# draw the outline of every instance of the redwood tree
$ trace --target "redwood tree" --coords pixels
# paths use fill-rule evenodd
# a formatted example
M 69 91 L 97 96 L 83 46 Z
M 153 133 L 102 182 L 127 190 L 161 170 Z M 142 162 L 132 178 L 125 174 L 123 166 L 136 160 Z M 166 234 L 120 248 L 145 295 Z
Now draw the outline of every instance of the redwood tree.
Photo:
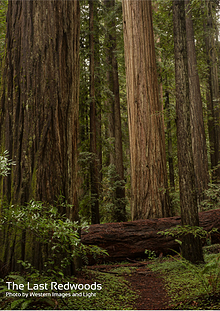
M 66 0 L 58 1 L 8 1 L 6 47 L 6 55 L 2 82 L 0 128 L 1 149 L 9 150 L 10 156 L 16 163 L 11 172 L 10 176 L 4 180 L 1 189 L 1 193 L 9 204 L 24 204 L 32 199 L 54 204 L 60 195 L 65 201 L 73 206 L 59 211 L 66 214 L 69 219 L 76 220 L 78 212 L 77 165 L 78 118 L 79 76 L 79 2 Z M 16 259 L 28 259 L 39 268 L 43 266 L 40 246 L 35 244 L 34 240 L 27 239 L 24 231 L 21 237 L 9 227 L 4 232 L 1 243 L 2 257 L 9 265 L 11 270 L 16 268 Z
M 167 186 L 166 158 L 165 153 L 165 138 L 162 111 L 162 107 L 159 101 L 158 83 L 157 76 L 152 18 L 152 14 L 151 1 L 145 0 L 141 1 L 131 0 L 124 0 L 123 2 L 125 59 L 127 87 L 128 112 L 130 143 L 131 167 L 131 203 L 132 219 L 150 218 L 159 217 L 165 217 L 170 215 Z
M 97 142 L 97 120 L 96 116 L 97 112 L 96 102 L 95 77 L 95 51 L 94 28 L 94 9 L 95 11 L 93 0 L 89 0 L 90 35 L 90 151 L 92 154 L 92 159 L 90 167 L 91 194 L 91 224 L 100 223 L 99 214 L 99 179 L 98 165 Z
M 210 151 L 211 165 L 212 170 L 213 168 L 212 177 L 213 181 L 220 181 L 220 168 L 219 164 L 220 158 L 220 151 L 219 153 L 220 143 L 219 141 L 220 137 L 220 131 L 219 124 L 220 110 L 219 103 L 220 101 L 218 69 L 219 70 L 217 47 L 215 36 L 216 36 L 215 24 L 216 14 L 216 5 L 215 1 L 209 0 L 205 0 L 206 8 L 206 14 L 205 18 L 204 27 L 205 37 L 204 35 L 206 51 L 208 68 L 208 80 L 207 78 L 208 86 L 207 95 L 208 117 L 208 126 L 210 146 L 211 152 Z
M 181 217 L 181 221 L 182 225 L 199 226 L 197 199 L 195 183 L 195 176 L 193 158 L 191 134 L 190 112 L 189 84 L 187 54 L 186 35 L 185 12 L 184 1 L 174 0 L 173 5 L 174 42 L 175 62 L 176 97 L 177 142 L 178 156 L 179 180 L 180 197 Z M 192 262 L 195 263 L 203 261 L 202 246 L 199 238 L 195 238 L 193 235 L 189 234 L 183 239 L 182 250 L 183 257 Z
M 193 23 L 190 7 L 190 0 L 185 0 L 186 18 L 186 34 L 188 62 L 189 89 L 190 101 L 191 132 L 192 136 L 192 145 L 194 161 L 195 178 L 197 195 L 198 201 L 201 202 L 204 198 L 204 192 L 208 187 L 209 179 L 206 140 L 203 118 L 203 109 L 200 88 L 199 77 L 197 67 L 197 63 L 195 45 Z
M 113 141 L 113 147 L 110 151 L 110 164 L 115 168 L 115 172 L 116 176 L 113 176 L 112 181 L 116 185 L 113 194 L 113 199 L 114 209 L 112 217 L 115 221 L 125 221 L 126 219 L 125 203 L 124 174 L 123 158 L 122 139 L 121 119 L 120 106 L 119 85 L 118 68 L 118 64 L 116 56 L 117 41 L 116 40 L 116 30 L 115 15 L 110 20 L 109 16 L 112 12 L 115 6 L 115 0 L 104 0 L 104 3 L 107 15 L 107 20 L 106 25 L 107 33 L 105 37 L 106 53 L 106 58 L 108 67 L 107 74 L 107 81 L 110 94 L 107 99 L 106 104 L 108 111 L 108 135 Z
M 165 92 L 165 108 L 167 112 L 167 120 L 166 124 L 167 138 L 167 151 L 169 167 L 169 173 L 170 187 L 173 192 L 175 189 L 175 175 L 174 170 L 173 151 L 172 135 L 171 130 L 171 116 L 170 109 L 171 111 L 170 99 L 170 95 L 168 89 L 166 89 Z M 166 84 L 167 86 L 167 83 Z

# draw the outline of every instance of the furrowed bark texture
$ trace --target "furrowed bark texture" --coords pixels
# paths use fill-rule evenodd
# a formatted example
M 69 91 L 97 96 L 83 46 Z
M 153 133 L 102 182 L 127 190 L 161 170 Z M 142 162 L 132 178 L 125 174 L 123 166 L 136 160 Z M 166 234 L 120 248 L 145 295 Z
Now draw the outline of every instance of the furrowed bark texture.
M 105 40 L 106 40 L 106 58 L 109 69 L 107 72 L 107 80 L 108 86 L 112 96 L 109 96 L 106 102 L 107 108 L 109 112 L 108 134 L 110 138 L 113 138 L 113 147 L 110 153 L 110 162 L 115 168 L 116 176 L 113 177 L 113 182 L 119 181 L 120 185 L 115 187 L 116 188 L 113 195 L 115 200 L 114 204 L 115 208 L 112 216 L 114 220 L 119 221 L 125 221 L 126 219 L 125 203 L 124 172 L 123 160 L 122 137 L 121 122 L 120 103 L 119 88 L 118 65 L 116 54 L 117 43 L 116 38 L 116 32 L 115 17 L 112 16 L 112 19 L 106 23 L 107 32 Z M 107 14 L 112 14 L 112 9 L 114 9 L 115 4 L 115 0 L 105 0 L 104 2 L 106 9 Z M 110 18 L 107 16 L 108 20 Z
M 107 250 L 109 256 L 102 258 L 98 258 L 98 261 L 104 262 L 109 261 L 125 260 L 128 258 L 132 259 L 145 257 L 145 249 L 153 251 L 158 255 L 162 254 L 171 254 L 175 251 L 180 251 L 180 246 L 175 237 L 158 234 L 159 231 L 169 229 L 181 224 L 181 216 L 175 216 L 175 217 L 152 219 L 140 220 L 128 222 L 102 224 L 98 225 L 91 225 L 87 231 L 82 231 L 82 236 L 81 240 L 84 245 L 96 245 Z M 220 229 L 220 209 L 215 210 L 211 210 L 199 213 L 199 218 L 201 227 L 208 232 L 215 228 Z M 211 236 L 212 245 L 220 242 L 220 233 L 213 233 Z M 94 259 L 90 257 L 90 262 L 93 263 Z M 206 241 L 203 241 L 205 246 Z
M 98 185 L 99 195 L 101 194 L 102 190 L 102 152 L 102 122 L 103 124 L 102 117 L 102 95 L 101 88 L 102 82 L 101 67 L 101 46 L 102 42 L 100 38 L 100 21 L 99 6 L 99 2 L 97 1 L 95 2 L 96 6 L 94 12 L 94 20 L 96 21 L 94 25 L 94 31 L 95 37 L 94 35 L 95 53 L 95 59 L 94 63 L 95 67 L 95 88 L 96 110 L 96 143 L 98 164 Z
M 185 13 L 184 1 L 174 0 L 173 5 L 174 41 L 175 61 L 176 98 L 177 139 L 178 159 L 180 196 L 181 218 L 182 225 L 199 226 L 197 199 L 195 184 L 195 176 L 193 158 L 191 134 L 190 113 L 189 85 L 187 55 L 186 36 Z M 188 235 L 182 245 L 183 257 L 195 263 L 203 260 L 202 249 L 200 241 L 192 236 Z
M 167 89 L 165 92 L 165 108 L 167 112 L 167 120 L 166 124 L 167 138 L 167 149 L 169 168 L 169 174 L 170 186 L 173 192 L 174 189 L 175 191 L 175 177 L 174 168 L 173 153 L 173 149 L 171 131 L 171 118 L 170 109 L 171 109 L 169 97 L 169 92 Z
M 190 8 L 190 0 L 185 0 L 186 18 L 186 36 L 187 44 L 188 66 L 189 81 L 190 101 L 191 105 L 190 106 L 191 127 L 193 155 L 194 160 L 194 164 L 196 187 L 198 202 L 201 202 L 204 198 L 204 192 L 208 187 L 209 180 L 207 152 L 205 132 L 203 118 L 203 109 L 201 96 L 199 79 L 197 67 L 196 52 L 195 47 L 194 36 L 193 23 Z
M 206 22 L 204 22 L 205 42 L 207 58 L 208 69 L 208 85 L 209 89 L 207 91 L 208 113 L 208 126 L 210 145 L 211 153 L 210 151 L 211 164 L 211 168 L 214 169 L 212 173 L 212 177 L 213 181 L 220 181 L 220 168 L 218 166 L 220 159 L 219 147 L 220 131 L 219 124 L 220 113 L 220 109 L 219 102 L 220 104 L 219 95 L 220 97 L 219 89 L 218 66 L 218 60 L 217 47 L 215 37 L 215 17 L 212 13 L 216 14 L 216 6 L 214 2 L 210 0 L 206 0 L 207 11 Z
M 97 127 L 96 118 L 96 103 L 95 94 L 96 96 L 95 89 L 95 57 L 94 34 L 94 5 L 93 0 L 89 0 L 90 28 L 90 102 L 91 100 L 90 107 L 90 151 L 93 155 L 93 159 L 90 166 L 91 195 L 92 199 L 91 208 L 91 224 L 100 223 L 99 214 L 99 183 L 98 163 L 97 146 L 97 136 L 96 125 Z
M 75 220 L 78 212 L 77 187 L 77 154 L 78 120 L 79 80 L 79 1 L 46 1 L 9 1 L 8 6 L 6 48 L 6 56 L 2 84 L 0 127 L 1 149 L 9 150 L 10 156 L 16 163 L 11 172 L 10 176 L 3 181 L 1 191 L 8 203 L 17 204 L 24 204 L 32 198 L 52 204 L 57 200 L 59 195 L 63 196 L 68 203 L 74 207 L 59 211 L 65 213 L 71 220 Z M 14 232 L 10 234 L 13 241 L 8 241 L 10 233 L 4 235 L 5 252 L 2 257 L 11 265 L 11 269 L 16 268 L 16 261 L 20 256 L 25 260 L 28 251 L 30 257 L 36 257 L 37 267 L 42 268 L 40 245 L 35 251 L 27 248 L 24 233 L 22 237 L 22 248 L 16 246 L 20 237 Z M 8 242 L 10 246 L 10 257 L 6 250 Z M 14 256 L 13 263 L 10 259 Z
M 124 29 L 125 57 L 127 86 L 128 111 L 130 144 L 131 166 L 131 208 L 133 220 L 142 218 L 163 217 L 170 215 L 168 198 L 165 147 L 165 142 L 164 127 L 161 104 L 159 102 L 159 97 L 155 55 L 154 38 L 153 34 L 152 17 L 151 1 L 145 0 L 141 1 L 131 0 L 123 0 Z

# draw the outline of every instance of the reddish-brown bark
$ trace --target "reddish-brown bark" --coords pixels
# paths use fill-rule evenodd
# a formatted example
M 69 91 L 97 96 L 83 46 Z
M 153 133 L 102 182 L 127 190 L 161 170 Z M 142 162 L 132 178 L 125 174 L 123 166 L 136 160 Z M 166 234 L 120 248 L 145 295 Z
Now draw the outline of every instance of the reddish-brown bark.
M 146 218 L 170 216 L 167 175 L 166 166 L 165 143 L 164 126 L 162 111 L 162 106 L 159 100 L 159 95 L 153 30 L 151 1 L 123 0 L 123 15 L 126 76 L 127 86 L 128 116 L 129 130 L 131 166 L 131 211 L 133 220 Z
M 59 196 L 62 201 L 67 201 L 72 207 L 60 208 L 60 213 L 66 213 L 69 219 L 76 220 L 78 213 L 78 178 L 77 174 L 78 162 L 77 152 L 78 138 L 79 65 L 79 1 L 8 1 L 6 47 L 6 55 L 2 82 L 0 128 L 1 149 L 9 150 L 10 158 L 17 162 L 12 168 L 11 175 L 2 182 L 1 193 L 9 204 L 24 204 L 33 199 L 53 204 L 57 201 Z M 30 235 L 20 234 L 13 228 L 7 225 L 1 240 L 1 258 L 8 263 L 11 269 L 17 269 L 17 259 L 28 260 L 39 269 L 43 268 L 42 248 Z
M 117 181 L 120 185 L 116 186 L 113 194 L 112 194 L 114 202 L 115 207 L 112 214 L 112 219 L 118 221 L 126 221 L 125 199 L 124 176 L 123 155 L 122 140 L 121 117 L 120 106 L 119 85 L 118 68 L 118 64 L 116 55 L 117 50 L 116 31 L 115 16 L 111 20 L 106 22 L 107 33 L 105 38 L 106 44 L 106 58 L 108 66 L 107 77 L 108 88 L 111 93 L 108 97 L 106 101 L 106 107 L 109 111 L 108 116 L 109 121 L 108 124 L 108 135 L 113 141 L 113 148 L 110 149 L 110 164 L 114 166 L 115 170 L 116 176 L 112 177 L 112 181 L 113 183 Z M 115 0 L 105 0 L 104 3 L 106 11 L 108 15 L 112 14 L 115 4 Z
M 191 105 L 189 95 L 189 87 L 188 64 L 187 52 L 186 35 L 185 7 L 183 1 L 175 0 L 173 2 L 173 25 L 174 41 L 175 63 L 176 100 L 176 115 L 177 137 L 178 164 L 179 174 L 180 203 L 181 211 L 181 219 L 182 225 L 199 226 L 197 198 L 194 167 L 192 145 L 190 115 L 190 107 Z M 200 241 L 195 237 L 188 235 L 185 238 L 182 244 L 183 256 L 186 259 L 194 263 L 198 262 L 203 260 L 202 249 Z
M 90 151 L 92 154 L 92 159 L 90 166 L 90 170 L 91 192 L 91 224 L 100 223 L 99 210 L 99 180 L 98 163 L 97 158 L 98 160 L 97 147 L 97 122 L 96 115 L 97 111 L 95 95 L 96 95 L 95 84 L 95 51 L 94 30 L 94 0 L 89 0 L 90 34 Z
M 187 45 L 188 67 L 189 83 L 190 105 L 191 130 L 192 138 L 192 144 L 194 163 L 195 177 L 197 196 L 198 202 L 201 202 L 204 198 L 204 192 L 208 187 L 209 180 L 208 163 L 206 141 L 205 131 L 203 117 L 203 109 L 200 88 L 199 75 L 198 75 L 196 54 L 195 45 L 193 23 L 191 12 L 190 2 L 189 0 L 185 0 L 185 5 L 186 13 L 185 17 L 186 21 L 186 39 Z
M 146 249 L 154 251 L 159 255 L 161 253 L 165 254 L 172 253 L 172 250 L 179 251 L 179 244 L 176 242 L 174 237 L 166 237 L 162 235 L 158 235 L 158 232 L 181 224 L 181 219 L 178 215 L 174 217 L 153 219 L 132 221 L 131 222 L 111 223 L 90 226 L 88 231 L 82 231 L 82 243 L 100 246 L 108 251 L 109 257 L 104 258 L 103 261 L 120 260 L 131 258 L 143 257 Z M 212 228 L 216 228 L 220 230 L 220 209 L 216 210 L 212 210 L 199 213 L 200 226 L 209 232 Z M 216 233 L 212 235 L 212 243 L 220 243 L 220 234 Z

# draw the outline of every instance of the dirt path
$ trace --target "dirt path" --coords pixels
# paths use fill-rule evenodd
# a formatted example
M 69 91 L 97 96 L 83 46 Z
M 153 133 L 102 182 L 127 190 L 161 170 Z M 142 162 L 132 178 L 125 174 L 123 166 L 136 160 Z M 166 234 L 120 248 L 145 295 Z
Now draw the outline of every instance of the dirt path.
M 134 309 L 137 310 L 164 310 L 169 309 L 169 299 L 163 285 L 163 281 L 161 277 L 157 274 L 152 272 L 145 267 L 140 267 L 130 276 L 125 277 L 127 281 L 131 283 L 132 288 L 139 293 L 139 297 L 136 302 Z
M 123 265 L 107 265 L 95 266 L 89 267 L 93 270 L 98 270 L 102 272 L 112 273 L 111 270 L 117 268 L 124 267 L 122 266 L 129 267 L 135 267 L 136 269 L 131 273 L 122 275 L 130 284 L 131 289 L 137 292 L 139 296 L 136 301 L 134 308 L 134 310 L 165 310 L 169 309 L 169 298 L 164 288 L 163 280 L 161 276 L 153 272 L 147 267 L 147 263 L 136 262 L 136 263 L 127 264 Z

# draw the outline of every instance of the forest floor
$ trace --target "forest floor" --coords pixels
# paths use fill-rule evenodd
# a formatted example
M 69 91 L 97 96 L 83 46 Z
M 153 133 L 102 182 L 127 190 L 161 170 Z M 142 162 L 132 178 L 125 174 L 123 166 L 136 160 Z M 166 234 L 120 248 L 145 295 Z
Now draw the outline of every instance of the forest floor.
M 164 288 L 163 281 L 160 275 L 150 271 L 145 268 L 138 268 L 136 272 L 126 278 L 131 284 L 132 288 L 139 293 L 139 297 L 138 297 L 134 306 L 134 310 L 163 310 L 170 309 L 169 304 L 169 298 Z
M 65 279 L 65 283 L 69 282 L 71 283 L 88 285 L 97 287 L 100 285 L 102 286 L 101 290 L 92 290 L 91 298 L 84 293 L 80 293 L 76 291 L 76 295 L 71 291 L 72 297 L 68 296 L 68 299 L 64 296 L 60 298 L 55 297 L 43 298 L 37 296 L 27 299 L 22 297 L 18 298 L 8 297 L 3 294 L 2 298 L 0 294 L 0 310 L 79 310 L 165 310 L 170 309 L 169 304 L 170 301 L 165 289 L 161 273 L 151 271 L 148 266 L 152 261 L 137 261 L 133 262 L 126 262 L 102 264 L 90 266 L 85 266 L 76 276 Z M 30 280 L 31 283 L 30 275 L 24 275 L 14 274 L 9 277 L 18 282 L 25 283 Z M 46 277 L 33 275 L 34 279 L 34 283 L 39 284 L 49 283 L 53 279 Z M 57 283 L 64 283 L 64 281 L 56 279 Z M 69 293 L 64 293 L 64 295 L 69 295 Z M 4 291 L 1 289 L 0 293 Z
M 187 310 L 191 309 L 198 310 L 220 310 L 220 283 L 219 279 L 220 271 L 220 253 L 204 253 L 205 264 L 194 265 L 189 262 L 184 261 L 182 257 L 178 255 L 159 258 L 147 261 L 136 261 L 120 263 L 115 263 L 103 265 L 87 266 L 85 271 L 90 271 L 91 275 L 96 273 L 108 276 L 108 282 L 111 277 L 117 280 L 115 284 L 120 283 L 120 277 L 128 283 L 123 283 L 124 290 L 128 292 L 128 296 L 130 300 L 130 304 L 126 303 L 117 299 L 123 295 L 118 294 L 114 289 L 115 296 L 113 296 L 118 310 L 126 309 L 139 310 Z M 117 309 L 113 306 L 105 309 Z M 103 295 L 101 300 L 105 299 L 105 295 Z M 134 293 L 132 296 L 129 291 Z M 120 308 L 117 306 L 123 306 Z
M 132 291 L 136 292 L 137 294 L 135 301 L 133 305 L 133 310 L 164 310 L 171 309 L 169 305 L 170 300 L 164 287 L 164 282 L 160 273 L 153 272 L 147 267 L 150 262 L 134 262 L 132 263 L 99 265 L 87 267 L 90 269 L 88 270 L 98 271 L 102 273 L 112 274 L 116 275 L 121 276 L 128 282 L 128 285 Z
M 44 298 L 40 293 L 39 289 L 34 296 L 30 294 L 30 290 L 19 296 L 5 295 L 8 290 L 5 284 L 0 286 L 0 310 L 192 310 L 220 310 L 220 253 L 208 253 L 206 249 L 204 256 L 205 263 L 194 265 L 186 261 L 180 255 L 154 258 L 142 260 L 129 260 L 125 262 L 120 262 L 90 265 L 86 265 L 74 276 L 64 276 L 57 273 L 54 275 L 40 274 L 35 272 L 22 274 L 12 273 L 5 278 L 3 283 L 7 281 L 25 284 L 28 282 L 36 284 L 49 284 L 52 282 L 59 284 L 72 287 L 68 293 L 68 289 L 59 290 L 51 289 Z

